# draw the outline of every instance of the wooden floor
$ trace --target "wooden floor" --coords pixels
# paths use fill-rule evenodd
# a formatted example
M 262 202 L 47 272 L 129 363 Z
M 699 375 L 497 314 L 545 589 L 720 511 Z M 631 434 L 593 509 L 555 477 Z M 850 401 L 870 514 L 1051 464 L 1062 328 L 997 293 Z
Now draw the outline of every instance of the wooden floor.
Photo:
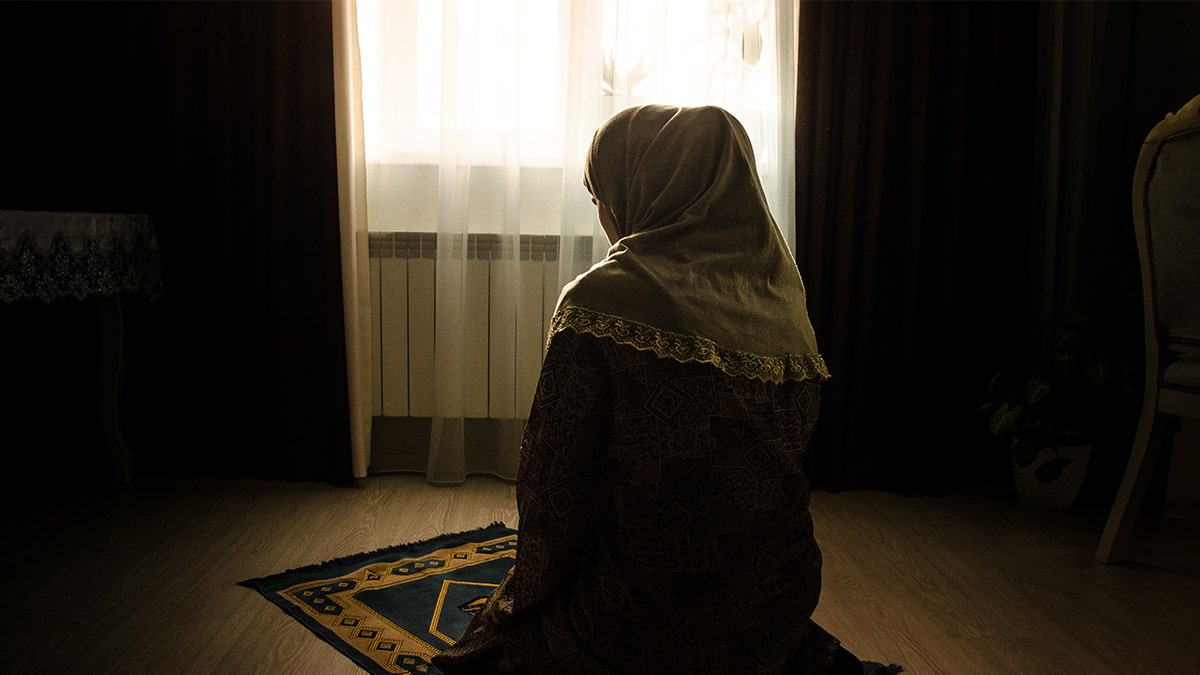
M 0 659 L 4 671 L 26 675 L 45 673 L 249 673 L 334 675 L 362 672 L 350 661 L 239 581 L 329 559 L 501 521 L 517 526 L 513 485 L 487 478 L 472 478 L 462 487 L 433 487 L 414 475 L 368 477 L 352 488 L 275 482 L 144 479 L 130 486 L 61 487 L 9 503 L 9 518 L 17 528 L 7 547 Z M 818 539 L 825 554 L 824 590 L 815 619 L 861 658 L 902 663 L 909 674 L 949 674 L 1200 673 L 1200 521 L 1143 522 L 1135 536 L 1139 551 L 1135 563 L 1109 567 L 1092 561 L 1103 514 L 1037 511 L 1017 504 L 1004 492 L 986 491 L 916 499 L 878 492 L 815 493 L 813 507 Z

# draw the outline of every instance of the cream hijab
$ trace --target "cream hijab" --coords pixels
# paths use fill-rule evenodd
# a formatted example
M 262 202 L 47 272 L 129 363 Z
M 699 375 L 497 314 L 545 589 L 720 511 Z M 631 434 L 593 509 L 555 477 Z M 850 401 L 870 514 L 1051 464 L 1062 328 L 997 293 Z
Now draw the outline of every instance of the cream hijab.
M 602 260 L 566 286 L 559 299 L 550 335 L 565 328 L 607 338 L 678 361 L 710 363 L 733 375 L 744 375 L 771 382 L 828 378 L 806 310 L 804 285 L 793 258 L 770 213 L 756 171 L 752 146 L 741 124 L 723 108 L 649 105 L 624 110 L 611 118 L 597 130 L 588 154 L 584 183 L 593 196 L 608 209 L 619 238 Z

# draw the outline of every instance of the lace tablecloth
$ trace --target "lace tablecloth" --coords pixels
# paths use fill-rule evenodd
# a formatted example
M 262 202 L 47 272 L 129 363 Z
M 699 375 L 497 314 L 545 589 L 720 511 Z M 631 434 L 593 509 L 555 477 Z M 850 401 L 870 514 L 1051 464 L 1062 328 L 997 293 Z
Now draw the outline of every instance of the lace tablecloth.
M 148 215 L 123 214 L 0 210 L 0 302 L 8 303 L 23 299 L 38 299 L 49 301 L 62 297 L 81 299 L 93 294 L 110 295 L 125 291 L 146 293 L 152 299 L 158 299 L 162 292 L 161 266 L 156 236 Z
M 129 482 L 132 478 L 132 453 L 125 443 L 120 423 L 121 386 L 124 367 L 124 317 L 121 300 L 121 292 L 146 293 L 153 300 L 159 299 L 163 289 L 159 252 L 154 231 L 148 215 L 0 210 L 0 303 L 12 303 L 22 300 L 52 301 L 59 298 L 95 299 L 100 308 L 101 334 L 101 422 L 119 482 Z

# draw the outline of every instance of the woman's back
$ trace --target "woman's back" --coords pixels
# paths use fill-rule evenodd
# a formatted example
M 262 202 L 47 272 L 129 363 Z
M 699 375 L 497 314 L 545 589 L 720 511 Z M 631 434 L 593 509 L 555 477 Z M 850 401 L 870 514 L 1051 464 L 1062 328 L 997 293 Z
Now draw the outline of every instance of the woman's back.
M 545 597 L 544 582 L 565 589 L 540 619 L 549 652 L 561 664 L 589 663 L 628 673 L 722 672 L 754 666 L 754 672 L 780 672 L 802 652 L 806 620 L 816 605 L 820 588 L 820 557 L 807 507 L 809 494 L 800 461 L 819 408 L 819 385 L 810 381 L 776 384 L 730 375 L 707 363 L 681 363 L 602 338 L 563 330 L 552 340 L 529 427 L 544 430 L 531 436 L 522 450 L 528 459 L 517 490 L 522 516 L 557 524 L 549 532 L 521 528 L 520 555 L 564 561 L 543 573 L 514 576 L 511 587 L 514 597 Z M 591 444 L 577 441 L 595 432 L 605 458 L 580 470 Z M 568 435 L 585 455 L 564 453 L 559 442 Z M 571 429 L 559 428 L 552 420 L 572 420 Z
M 763 197 L 748 139 L 738 120 L 719 108 L 650 105 L 621 111 L 604 124 L 593 139 L 584 178 L 612 245 L 605 258 L 565 287 L 558 301 L 536 394 L 522 441 L 517 493 L 520 518 L 517 563 L 457 644 L 434 660 L 445 672 L 598 673 L 827 673 L 845 667 L 861 673 L 860 663 L 810 619 L 821 590 L 821 555 L 813 534 L 802 457 L 818 416 L 821 383 L 829 377 L 806 312 L 804 284 Z

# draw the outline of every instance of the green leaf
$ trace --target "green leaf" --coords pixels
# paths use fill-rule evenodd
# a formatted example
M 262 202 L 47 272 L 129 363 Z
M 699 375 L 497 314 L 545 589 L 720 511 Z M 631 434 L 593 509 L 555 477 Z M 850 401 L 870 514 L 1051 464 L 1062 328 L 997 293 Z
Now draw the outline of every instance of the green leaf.
M 993 435 L 999 436 L 1009 431 L 1018 422 L 1024 406 L 1011 406 L 1007 403 L 1003 403 L 993 414 L 989 420 L 989 428 Z
M 989 382 L 987 390 L 989 395 L 994 396 L 997 392 L 998 388 L 998 384 L 1004 374 L 1003 372 L 998 372 L 993 376 Z
M 1050 379 L 1045 376 L 1040 374 L 1031 376 L 1026 382 L 1023 392 L 1028 405 L 1036 405 L 1048 399 L 1052 390 Z
M 1076 343 L 1079 336 L 1077 331 L 1068 329 L 1064 329 L 1057 341 L 1055 347 L 1056 352 L 1064 352 L 1074 344 Z
M 1099 363 L 1091 366 L 1087 371 L 1085 376 L 1089 384 L 1097 386 L 1103 385 L 1110 378 L 1109 369 L 1105 363 Z

